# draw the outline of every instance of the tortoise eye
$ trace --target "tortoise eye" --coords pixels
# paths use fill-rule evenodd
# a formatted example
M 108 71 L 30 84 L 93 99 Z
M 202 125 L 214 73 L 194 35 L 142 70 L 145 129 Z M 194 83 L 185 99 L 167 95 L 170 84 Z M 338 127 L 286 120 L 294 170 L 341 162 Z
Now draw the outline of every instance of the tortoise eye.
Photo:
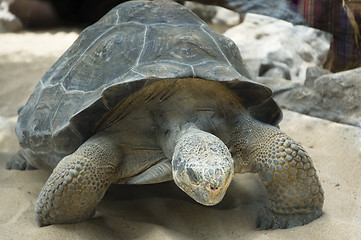
M 199 179 L 196 173 L 193 169 L 189 168 L 187 168 L 187 173 L 189 177 L 189 178 L 192 182 L 193 183 L 199 185 L 197 184 L 201 184 L 200 183 Z

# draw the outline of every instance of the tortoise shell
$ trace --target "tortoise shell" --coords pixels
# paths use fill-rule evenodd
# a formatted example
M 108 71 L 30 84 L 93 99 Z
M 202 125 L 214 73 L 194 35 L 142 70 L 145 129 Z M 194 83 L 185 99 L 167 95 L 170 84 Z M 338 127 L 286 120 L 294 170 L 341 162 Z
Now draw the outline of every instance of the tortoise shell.
M 25 106 L 20 110 L 16 131 L 21 147 L 20 151 L 32 166 L 47 165 L 54 168 L 61 158 L 73 152 L 85 141 L 95 133 L 103 116 L 129 96 L 143 88 L 163 79 L 198 78 L 222 82 L 242 99 L 245 108 L 257 119 L 263 122 L 275 125 L 281 120 L 281 111 L 272 98 L 272 91 L 267 87 L 251 80 L 251 76 L 242 60 L 237 46 L 229 39 L 212 31 L 207 25 L 193 13 L 182 5 L 169 1 L 132 1 L 118 5 L 96 23 L 85 29 L 74 43 L 47 72 L 37 85 Z

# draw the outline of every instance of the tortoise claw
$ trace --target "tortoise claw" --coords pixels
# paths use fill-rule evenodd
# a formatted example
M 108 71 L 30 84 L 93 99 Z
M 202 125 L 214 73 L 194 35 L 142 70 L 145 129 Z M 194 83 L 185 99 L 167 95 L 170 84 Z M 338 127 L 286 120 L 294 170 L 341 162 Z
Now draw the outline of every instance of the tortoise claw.
M 33 170 L 37 169 L 28 163 L 21 153 L 20 150 L 19 152 L 9 157 L 6 164 L 6 169 L 11 170 Z
M 263 207 L 259 210 L 256 222 L 256 227 L 261 230 L 274 229 L 283 229 L 290 228 L 307 224 L 314 220 L 318 218 L 322 215 L 322 210 L 318 209 L 313 212 L 309 213 L 299 213 L 287 214 L 275 213 L 271 211 L 265 207 Z

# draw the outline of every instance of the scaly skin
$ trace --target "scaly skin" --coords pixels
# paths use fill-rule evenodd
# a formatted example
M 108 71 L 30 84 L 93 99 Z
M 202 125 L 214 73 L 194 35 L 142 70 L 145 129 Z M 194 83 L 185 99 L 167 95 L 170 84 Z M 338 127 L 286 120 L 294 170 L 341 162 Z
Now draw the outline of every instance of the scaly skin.
M 233 140 L 231 149 L 236 165 L 235 172 L 253 172 L 258 173 L 267 190 L 269 199 L 266 205 L 259 211 L 256 225 L 261 229 L 267 229 L 288 228 L 306 224 L 321 216 L 324 198 L 322 188 L 311 159 L 303 148 L 288 136 L 275 127 L 258 122 L 247 116 L 243 116 L 234 129 L 232 139 Z
M 114 182 L 120 177 L 116 172 L 121 163 L 122 155 L 116 143 L 109 137 L 96 135 L 81 145 L 77 151 L 61 160 L 49 178 L 40 192 L 35 210 L 39 226 L 45 226 L 50 224 L 79 222 L 89 218 L 95 213 L 95 208 L 102 198 L 109 185 Z M 174 151 L 172 164 L 174 180 L 178 186 L 196 201 L 205 205 L 214 205 L 221 201 L 232 179 L 234 166 L 229 150 L 221 140 L 212 134 L 199 130 L 196 126 L 191 124 L 180 132 L 173 147 Z
M 234 165 L 233 160 L 229 151 L 225 144 L 217 137 L 209 133 L 199 129 L 194 125 L 192 125 L 181 132 L 174 148 L 174 153 L 172 159 L 173 178 L 178 187 L 179 187 L 186 193 L 196 201 L 207 206 L 211 206 L 221 202 L 232 179 L 234 171 Z
M 242 115 L 234 128 L 231 138 L 230 151 L 220 139 L 213 135 L 203 131 L 191 124 L 185 127 L 178 133 L 173 142 L 174 151 L 172 159 L 173 177 L 177 185 L 190 196 L 203 205 L 215 205 L 222 199 L 231 180 L 233 173 L 253 172 L 258 173 L 267 190 L 269 199 L 267 203 L 259 212 L 256 225 L 261 229 L 268 229 L 287 228 L 306 224 L 322 216 L 323 192 L 311 159 L 302 147 L 275 127 L 261 123 L 246 115 Z M 63 159 L 54 170 L 44 186 L 39 196 L 36 207 L 37 220 L 40 226 L 58 223 L 65 223 L 78 222 L 90 218 L 110 184 L 116 181 L 116 172 L 122 157 L 121 153 L 109 136 L 95 135 L 81 146 L 77 151 Z
M 33 170 L 38 168 L 34 167 L 26 160 L 20 150 L 17 153 L 11 156 L 10 157 L 8 160 L 6 164 L 6 169 L 25 170 Z
M 95 212 L 95 208 L 102 198 L 110 184 L 114 182 L 116 167 L 121 159 L 119 155 L 109 139 L 95 136 L 86 142 L 76 151 L 72 154 L 62 159 L 46 182 L 39 195 L 35 209 L 37 220 L 39 226 L 45 226 L 50 224 L 79 222 L 90 218 Z

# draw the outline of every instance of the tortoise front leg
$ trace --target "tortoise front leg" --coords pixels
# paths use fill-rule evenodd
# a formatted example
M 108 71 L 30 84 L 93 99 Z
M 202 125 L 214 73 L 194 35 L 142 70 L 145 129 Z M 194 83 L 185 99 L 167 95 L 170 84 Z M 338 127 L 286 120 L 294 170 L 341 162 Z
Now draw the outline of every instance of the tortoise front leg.
M 268 195 L 268 203 L 258 212 L 257 225 L 260 229 L 266 229 L 289 228 L 306 224 L 321 216 L 324 198 L 322 188 L 311 159 L 302 147 L 275 127 L 261 123 L 247 117 L 241 120 L 236 126 L 232 136 L 234 140 L 232 146 L 233 154 L 239 164 L 237 168 L 239 172 L 249 171 L 258 173 L 262 181 L 265 185 Z
M 104 195 L 106 190 L 114 180 L 117 166 L 121 156 L 119 152 L 108 138 L 94 136 L 83 144 L 79 149 L 72 154 L 63 158 L 56 167 L 39 194 L 35 210 L 39 226 L 42 226 L 59 223 L 67 223 L 78 222 L 90 218 L 95 212 L 95 208 Z
M 279 228 L 288 228 L 306 224 L 321 216 L 324 198 L 322 188 L 311 159 L 302 147 L 285 135 L 281 134 L 274 137 L 266 149 L 256 157 L 256 165 L 257 171 L 267 190 L 269 199 L 267 205 L 262 208 L 258 214 L 257 225 L 260 229 Z

